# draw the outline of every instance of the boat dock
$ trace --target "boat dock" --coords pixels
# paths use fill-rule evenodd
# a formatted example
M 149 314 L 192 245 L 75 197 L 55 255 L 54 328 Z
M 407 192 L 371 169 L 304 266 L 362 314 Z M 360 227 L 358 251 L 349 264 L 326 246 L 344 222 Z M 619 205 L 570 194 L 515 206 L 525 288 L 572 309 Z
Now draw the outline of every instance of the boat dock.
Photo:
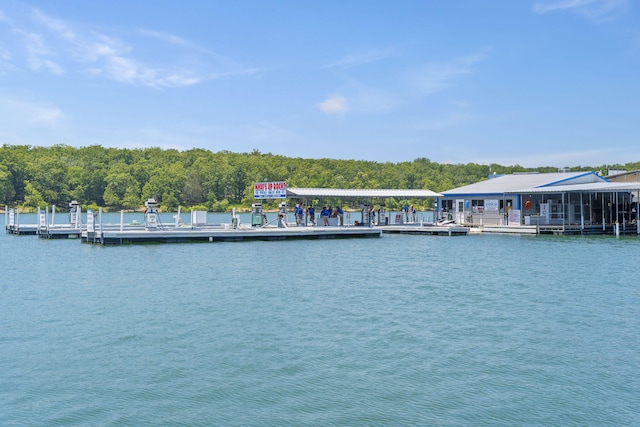
M 508 234 L 540 234 L 539 231 L 538 226 L 524 225 L 512 226 L 488 225 L 478 227 L 473 227 L 480 232 L 485 233 Z
M 17 223 L 15 224 L 6 224 L 5 229 L 6 233 L 10 234 L 19 235 L 36 235 L 38 230 L 38 224 L 21 224 Z
M 44 228 L 38 228 L 37 233 L 40 238 L 55 239 L 80 238 L 82 231 L 81 227 L 76 227 L 69 224 L 58 225 L 48 226 Z
M 38 210 L 37 224 L 17 225 L 18 214 L 12 210 L 7 216 L 7 231 L 16 234 L 37 234 L 40 238 L 55 239 L 77 238 L 84 243 L 107 245 L 146 243 L 210 242 L 265 241 L 300 239 L 316 240 L 321 239 L 370 238 L 381 237 L 385 233 L 424 235 L 457 236 L 469 234 L 469 228 L 453 224 L 440 224 L 417 222 L 415 215 L 410 223 L 408 213 L 396 215 L 395 223 L 391 224 L 383 202 L 376 211 L 372 202 L 364 202 L 356 214 L 357 220 L 351 221 L 348 211 L 343 225 L 342 213 L 324 219 L 323 224 L 308 222 L 303 210 L 296 204 L 296 223 L 287 223 L 288 211 L 286 202 L 280 202 L 277 217 L 268 223 L 260 202 L 253 203 L 250 224 L 240 224 L 240 219 L 233 208 L 230 223 L 207 223 L 207 211 L 191 211 L 191 224 L 183 224 L 180 219 L 180 207 L 173 223 L 161 223 L 156 199 L 150 198 L 145 203 L 144 221 L 140 223 L 134 220 L 130 223 L 124 223 L 124 212 L 120 211 L 120 223 L 103 224 L 102 208 L 97 212 L 90 210 L 86 212 L 86 223 L 82 221 L 80 205 L 75 200 L 69 204 L 68 223 L 56 223 L 56 207 Z M 281 194 L 280 197 L 316 194 L 320 197 L 334 197 L 338 198 L 431 197 L 435 194 L 426 190 L 381 190 L 331 191 L 325 195 L 320 189 L 308 189 L 306 193 L 298 188 L 294 194 Z
M 438 225 L 430 223 L 421 224 L 392 225 L 378 226 L 382 229 L 383 233 L 396 234 L 436 235 L 443 236 L 460 236 L 469 234 L 469 228 L 455 225 Z
M 640 235 L 640 223 L 632 224 L 624 224 L 602 225 L 587 225 L 583 226 L 579 225 L 512 225 L 507 226 L 491 225 L 477 226 L 471 227 L 472 232 L 485 233 L 512 234 L 520 234 L 531 235 L 535 234 L 542 235 L 542 234 L 563 235 Z
M 69 223 L 56 224 L 55 221 L 56 208 L 54 204 L 50 213 L 47 207 L 43 210 L 38 209 L 38 228 L 37 233 L 40 238 L 55 239 L 79 238 L 82 232 L 81 213 L 81 209 L 79 203 L 74 200 L 69 205 L 68 219 Z
M 199 219 L 199 211 L 192 211 L 192 225 L 179 224 L 178 220 L 173 224 L 164 225 L 160 223 L 157 210 L 157 204 L 154 199 L 149 199 L 145 204 L 146 208 L 144 224 L 125 225 L 122 220 L 120 224 L 103 226 L 100 211 L 97 223 L 93 211 L 88 211 L 86 228 L 81 232 L 81 242 L 106 245 L 137 243 L 169 243 L 192 242 L 227 242 L 256 240 L 271 241 L 297 239 L 330 239 L 353 238 L 382 237 L 382 230 L 368 227 L 343 226 L 315 227 L 289 226 L 286 222 L 284 216 L 279 216 L 277 224 L 241 224 L 234 210 L 231 219 L 231 223 L 221 224 L 207 224 Z M 206 212 L 200 212 L 205 214 L 202 219 L 206 218 Z
M 5 206 L 5 230 L 7 234 L 24 235 L 37 235 L 41 238 L 54 239 L 79 238 L 82 232 L 81 215 L 81 208 L 77 201 L 72 201 L 69 205 L 69 211 L 68 215 L 69 223 L 55 224 L 55 204 L 50 213 L 48 207 L 44 209 L 38 209 L 37 216 L 37 223 L 24 224 L 20 223 L 20 212 L 13 208 L 9 209 Z
M 165 228 L 152 230 L 148 229 L 132 229 L 124 230 L 107 228 L 100 231 L 83 231 L 81 235 L 81 242 L 106 245 L 137 243 L 170 243 L 193 242 L 231 242 L 260 240 L 265 241 L 272 241 L 298 239 L 332 239 L 355 238 L 382 237 L 382 229 L 359 227 L 289 227 L 285 228 L 273 227 L 248 227 L 244 226 L 234 229 L 227 224 L 223 226 L 216 226 Z
M 38 230 L 38 224 L 21 224 L 20 221 L 20 211 L 14 208 L 9 209 L 6 205 L 5 207 L 5 231 L 7 234 L 22 235 L 36 235 Z

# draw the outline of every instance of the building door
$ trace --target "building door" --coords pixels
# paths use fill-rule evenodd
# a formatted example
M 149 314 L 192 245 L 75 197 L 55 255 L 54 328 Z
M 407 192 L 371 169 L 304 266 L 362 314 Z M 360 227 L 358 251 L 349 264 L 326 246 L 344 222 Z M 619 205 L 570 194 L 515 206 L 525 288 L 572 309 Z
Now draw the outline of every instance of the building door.
M 455 218 L 455 222 L 458 224 L 462 224 L 465 222 L 464 211 L 464 199 L 456 199 L 455 213 L 456 217 Z

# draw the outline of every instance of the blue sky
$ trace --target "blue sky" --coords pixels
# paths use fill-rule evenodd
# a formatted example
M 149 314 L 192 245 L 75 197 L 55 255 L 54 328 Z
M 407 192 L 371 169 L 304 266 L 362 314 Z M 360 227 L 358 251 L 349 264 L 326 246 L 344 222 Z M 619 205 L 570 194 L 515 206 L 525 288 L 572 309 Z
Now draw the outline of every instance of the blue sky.
M 353 159 L 399 162 L 424 157 L 440 163 L 495 163 L 533 167 L 595 165 L 640 161 L 640 13 L 632 0 L 584 0 L 248 1 L 123 1 L 45 0 L 34 2 L 4 1 L 0 5 L 0 143 L 10 144 L 124 147 L 199 148 L 247 153 L 255 149 L 291 157 Z

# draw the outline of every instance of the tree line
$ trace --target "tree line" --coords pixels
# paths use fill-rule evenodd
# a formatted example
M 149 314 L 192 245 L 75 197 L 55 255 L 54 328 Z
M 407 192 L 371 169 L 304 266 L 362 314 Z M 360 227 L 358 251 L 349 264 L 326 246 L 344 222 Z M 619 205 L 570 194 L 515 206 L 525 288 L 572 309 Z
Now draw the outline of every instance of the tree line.
M 136 149 L 110 148 L 94 145 L 79 148 L 66 145 L 56 145 L 48 147 L 4 144 L 0 149 L 0 202 L 7 205 L 35 208 L 53 204 L 64 207 L 73 199 L 86 208 L 103 207 L 110 210 L 139 209 L 149 197 L 156 199 L 163 210 L 174 211 L 178 206 L 213 211 L 226 211 L 232 206 L 250 206 L 253 201 L 253 183 L 265 181 L 286 181 L 289 187 L 352 188 L 428 189 L 439 192 L 484 180 L 491 174 L 505 174 L 524 171 L 555 172 L 557 167 L 524 168 L 518 165 L 512 166 L 474 164 L 441 164 L 422 158 L 400 163 L 352 160 L 292 158 L 254 150 L 250 153 L 216 152 L 196 148 L 184 151 L 152 147 Z M 640 168 L 640 162 L 623 165 L 604 165 L 596 168 L 577 166 L 572 171 Z M 429 209 L 433 200 L 416 200 L 414 204 Z M 397 208 L 405 201 L 388 199 L 389 208 Z M 275 201 L 266 201 L 266 207 L 275 207 Z

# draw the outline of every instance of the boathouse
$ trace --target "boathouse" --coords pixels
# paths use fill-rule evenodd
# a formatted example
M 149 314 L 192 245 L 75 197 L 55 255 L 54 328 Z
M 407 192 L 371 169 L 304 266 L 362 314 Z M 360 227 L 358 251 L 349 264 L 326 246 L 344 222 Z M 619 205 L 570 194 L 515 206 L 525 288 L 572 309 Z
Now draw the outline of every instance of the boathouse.
M 639 232 L 637 201 L 637 194 L 640 189 L 640 182 L 612 182 L 593 172 L 560 172 L 556 173 L 519 173 L 493 177 L 488 180 L 443 192 L 443 196 L 438 199 L 438 218 L 449 218 L 460 224 L 475 227 L 499 226 L 504 227 L 530 227 L 541 233 L 578 233 Z
M 342 189 L 320 188 L 287 188 L 287 197 L 300 200 L 308 207 L 312 200 L 338 201 L 360 207 L 361 212 L 353 218 L 346 219 L 347 223 L 350 223 L 352 219 L 354 224 L 367 226 L 372 222 L 371 211 L 377 212 L 377 225 L 402 224 L 409 221 L 401 215 L 396 215 L 396 217 L 390 217 L 385 205 L 385 199 L 393 198 L 403 200 L 431 198 L 436 198 L 443 195 L 427 189 Z M 351 212 L 346 214 L 351 216 Z

